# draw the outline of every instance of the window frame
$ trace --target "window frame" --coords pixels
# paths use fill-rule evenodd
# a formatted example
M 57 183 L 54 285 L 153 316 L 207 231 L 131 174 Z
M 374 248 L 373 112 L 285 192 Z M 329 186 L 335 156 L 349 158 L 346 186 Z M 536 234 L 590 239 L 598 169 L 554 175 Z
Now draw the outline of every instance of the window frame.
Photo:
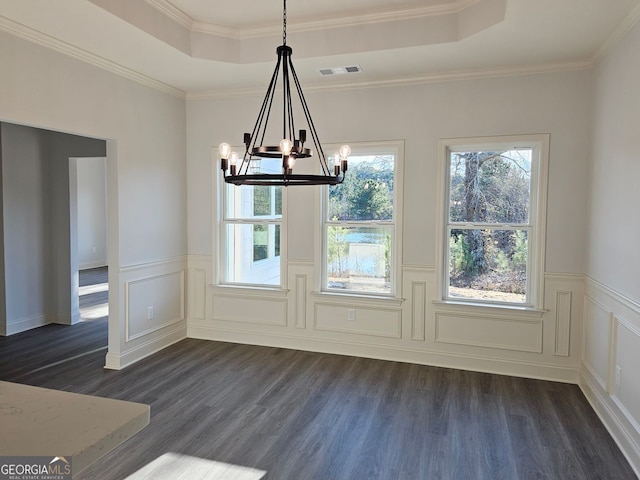
M 351 157 L 358 156 L 384 154 L 389 153 L 394 155 L 394 172 L 393 213 L 391 221 L 328 221 L 329 186 L 322 186 L 319 195 L 319 218 L 317 222 L 319 233 L 316 237 L 320 239 L 318 251 L 316 255 L 321 266 L 319 274 L 319 292 L 323 294 L 342 296 L 349 296 L 369 298 L 396 299 L 401 298 L 402 245 L 403 213 L 404 169 L 404 140 L 393 140 L 392 141 L 348 142 L 352 150 Z M 392 227 L 392 243 L 390 259 L 390 280 L 391 288 L 389 293 L 370 291 L 360 291 L 344 290 L 328 287 L 328 276 L 327 239 L 328 227 L 337 225 L 347 227 L 369 227 L 373 228 L 386 227 Z M 341 144 L 328 144 L 324 149 L 330 153 L 338 150 Z
M 463 305 L 510 308 L 520 310 L 542 310 L 544 303 L 544 275 L 547 207 L 548 171 L 550 134 L 527 134 L 487 137 L 453 138 L 440 140 L 438 148 L 438 193 L 436 257 L 437 261 L 436 270 L 439 279 L 436 284 L 438 302 Z M 450 171 L 451 153 L 466 151 L 494 151 L 518 148 L 532 148 L 529 208 L 529 219 L 527 224 L 489 223 L 477 223 L 450 222 Z M 453 297 L 448 295 L 450 275 L 449 267 L 450 247 L 449 237 L 451 229 L 458 229 L 464 225 L 462 229 L 523 230 L 528 232 L 526 295 L 523 303 Z
M 232 217 L 227 215 L 228 189 L 241 187 L 226 183 L 218 165 L 217 150 L 212 147 L 212 161 L 214 169 L 214 181 L 217 186 L 214 198 L 217 214 L 216 228 L 213 237 L 215 243 L 214 250 L 216 258 L 215 281 L 216 285 L 224 287 L 241 287 L 261 290 L 265 289 L 272 290 L 284 290 L 286 286 L 286 254 L 287 250 L 286 241 L 287 237 L 286 230 L 286 189 L 282 186 L 281 213 L 279 217 L 275 212 L 275 189 L 271 193 L 271 214 L 254 216 L 245 218 L 238 216 Z M 227 277 L 227 260 L 229 256 L 227 252 L 227 229 L 229 225 L 266 225 L 268 234 L 272 224 L 275 233 L 275 228 L 280 227 L 280 247 L 279 256 L 268 257 L 257 261 L 253 259 L 253 251 L 250 252 L 250 262 L 251 266 L 260 264 L 279 257 L 279 272 L 280 280 L 279 284 L 252 283 L 248 282 L 230 281 Z M 244 151 L 244 146 L 240 147 L 236 146 L 231 149 L 237 151 Z M 252 238 L 254 233 L 252 228 L 251 232 Z M 274 247 L 267 250 L 275 249 Z

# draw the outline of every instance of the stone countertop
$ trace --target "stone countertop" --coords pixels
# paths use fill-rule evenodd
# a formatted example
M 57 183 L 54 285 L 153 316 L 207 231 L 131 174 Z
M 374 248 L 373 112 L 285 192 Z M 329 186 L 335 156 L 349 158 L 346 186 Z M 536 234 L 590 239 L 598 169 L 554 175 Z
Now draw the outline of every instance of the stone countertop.
M 66 392 L 7 382 L 0 381 L 0 456 L 59 456 L 72 457 L 73 475 L 79 473 L 93 462 L 134 435 L 148 425 L 150 420 L 150 407 L 144 404 Z

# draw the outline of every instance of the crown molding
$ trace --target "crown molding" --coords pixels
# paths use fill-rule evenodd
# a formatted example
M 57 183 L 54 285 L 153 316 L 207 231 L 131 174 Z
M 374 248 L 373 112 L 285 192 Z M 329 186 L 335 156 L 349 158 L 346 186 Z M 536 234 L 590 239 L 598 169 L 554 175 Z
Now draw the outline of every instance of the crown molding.
M 445 4 L 385 12 L 348 16 L 338 18 L 298 22 L 287 26 L 288 33 L 298 33 L 322 30 L 329 28 L 353 27 L 359 25 L 411 20 L 412 19 L 460 13 L 481 0 L 459 0 L 452 4 Z M 194 32 L 226 37 L 239 40 L 264 37 L 281 34 L 282 30 L 281 24 L 251 26 L 243 28 L 230 27 L 198 21 L 194 19 L 174 6 L 169 0 L 144 0 L 150 5 L 154 7 L 168 17 Z
M 591 57 L 591 62 L 594 66 L 597 64 L 612 51 L 633 28 L 640 20 L 640 4 L 633 9 L 613 31 L 604 42 L 594 53 Z
M 429 75 L 364 82 L 356 82 L 327 85 L 313 84 L 303 86 L 306 92 L 326 92 L 388 87 L 395 87 L 468 80 L 492 78 L 523 76 L 541 74 L 567 72 L 585 70 L 592 67 L 592 63 L 587 60 L 580 60 L 572 62 L 556 63 L 522 66 L 518 67 L 502 67 L 487 69 L 442 72 Z M 187 100 L 204 99 L 214 99 L 256 96 L 264 96 L 264 89 L 237 89 L 198 91 L 187 92 Z
M 195 21 L 191 17 L 168 1 L 169 0 L 144 0 L 146 3 L 155 8 L 160 12 L 172 20 L 178 23 L 182 26 L 192 31 Z
M 159 91 L 182 99 L 186 98 L 186 93 L 183 91 L 160 81 L 85 50 L 69 44 L 0 15 L 0 30 L 4 31 L 15 36 L 71 57 L 98 67 L 134 81 Z

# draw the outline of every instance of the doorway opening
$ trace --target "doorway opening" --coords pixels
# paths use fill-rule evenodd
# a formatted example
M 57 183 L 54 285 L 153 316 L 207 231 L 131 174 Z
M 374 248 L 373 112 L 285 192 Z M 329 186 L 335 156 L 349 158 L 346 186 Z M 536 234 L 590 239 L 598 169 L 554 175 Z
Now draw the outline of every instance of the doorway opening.
M 102 163 L 102 208 L 106 211 L 106 173 L 107 141 L 10 123 L 0 122 L 0 207 L 0 308 L 3 314 L 0 318 L 0 336 L 23 336 L 31 338 L 42 336 L 42 340 L 33 341 L 34 351 L 13 352 L 12 364 L 23 360 L 14 356 L 38 359 L 37 365 L 29 361 L 28 369 L 39 369 L 90 353 L 107 350 L 108 341 L 108 306 L 107 213 L 101 216 L 102 243 L 92 243 L 91 252 L 104 254 L 98 263 L 80 268 L 78 228 L 87 224 L 78 213 L 78 163 L 82 166 L 85 159 L 99 159 Z M 89 322 L 80 320 L 91 320 L 96 328 L 100 320 L 103 324 L 88 334 Z M 80 296 L 83 301 L 84 312 L 80 312 Z M 91 342 L 86 345 L 81 344 L 85 339 Z M 89 275 L 93 269 L 100 269 Z

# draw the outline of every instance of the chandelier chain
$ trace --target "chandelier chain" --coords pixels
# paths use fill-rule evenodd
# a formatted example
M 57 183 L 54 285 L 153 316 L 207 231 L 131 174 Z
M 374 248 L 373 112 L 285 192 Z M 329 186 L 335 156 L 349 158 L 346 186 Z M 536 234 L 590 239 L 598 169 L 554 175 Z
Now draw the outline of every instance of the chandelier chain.
M 286 25 L 287 15 L 286 4 L 286 0 L 283 0 L 283 45 L 286 45 Z

